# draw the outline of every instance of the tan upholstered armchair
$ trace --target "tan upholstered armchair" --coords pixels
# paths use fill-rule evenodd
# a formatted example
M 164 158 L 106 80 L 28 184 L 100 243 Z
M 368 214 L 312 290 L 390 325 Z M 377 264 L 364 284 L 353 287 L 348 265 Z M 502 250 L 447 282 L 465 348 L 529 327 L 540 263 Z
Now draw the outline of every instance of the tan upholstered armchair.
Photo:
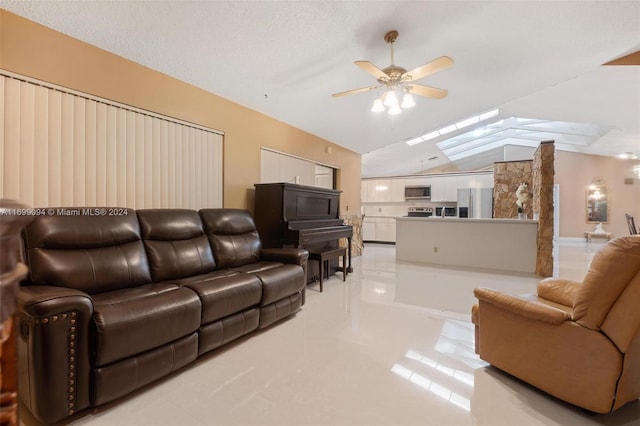
M 502 370 L 558 398 L 593 412 L 602 413 L 611 412 L 640 397 L 640 236 L 627 236 L 612 240 L 596 254 L 582 283 L 558 279 L 546 279 L 539 283 L 536 295 L 514 296 L 479 287 L 473 291 L 480 302 L 472 308 L 472 320 L 476 327 L 476 351 L 482 359 Z

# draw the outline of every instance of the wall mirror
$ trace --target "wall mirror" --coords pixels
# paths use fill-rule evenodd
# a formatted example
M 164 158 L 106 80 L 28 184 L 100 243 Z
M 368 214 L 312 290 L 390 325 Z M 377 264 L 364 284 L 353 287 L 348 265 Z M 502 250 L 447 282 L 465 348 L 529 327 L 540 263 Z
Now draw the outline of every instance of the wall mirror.
M 608 223 L 608 218 L 609 214 L 608 209 L 608 194 L 605 182 L 601 179 L 595 179 L 589 186 L 587 190 L 586 209 L 586 218 L 587 223 Z

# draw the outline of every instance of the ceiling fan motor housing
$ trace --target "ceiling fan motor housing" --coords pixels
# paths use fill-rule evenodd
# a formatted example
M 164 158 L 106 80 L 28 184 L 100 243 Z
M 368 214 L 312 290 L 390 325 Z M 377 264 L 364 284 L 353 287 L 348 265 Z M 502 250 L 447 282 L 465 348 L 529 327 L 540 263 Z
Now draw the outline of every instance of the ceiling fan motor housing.
M 401 83 L 404 79 L 402 78 L 403 74 L 407 71 L 405 68 L 397 66 L 393 64 L 387 67 L 382 70 L 388 77 L 387 79 L 381 78 L 377 81 L 382 84 L 397 84 Z

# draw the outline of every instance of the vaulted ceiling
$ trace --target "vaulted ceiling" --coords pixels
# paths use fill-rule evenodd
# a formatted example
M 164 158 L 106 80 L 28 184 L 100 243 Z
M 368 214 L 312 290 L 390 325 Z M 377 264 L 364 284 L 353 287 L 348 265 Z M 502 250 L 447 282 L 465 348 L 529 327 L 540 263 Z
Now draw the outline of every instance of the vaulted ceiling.
M 611 156 L 630 151 L 640 156 L 640 67 L 636 58 L 635 65 L 602 66 L 607 62 L 640 51 L 640 2 L 636 1 L 188 1 L 84 1 L 44 2 L 0 0 L 0 7 L 101 48 L 177 78 L 362 154 L 362 176 L 400 175 L 433 168 L 468 169 L 484 167 L 504 154 L 502 146 L 530 146 L 541 140 L 556 139 L 561 149 Z M 376 90 L 333 99 L 330 94 L 376 84 L 375 78 L 354 65 L 355 60 L 368 60 L 380 68 L 390 65 L 390 52 L 382 37 L 391 28 L 400 31 L 394 49 L 395 63 L 409 70 L 446 54 L 455 61 L 453 67 L 421 79 L 419 83 L 448 90 L 445 99 L 416 98 L 416 106 L 396 116 L 370 112 Z M 499 116 L 410 147 L 404 142 L 497 107 Z M 439 145 L 449 145 L 471 140 L 481 146 L 483 138 L 495 145 L 473 155 L 452 161 Z

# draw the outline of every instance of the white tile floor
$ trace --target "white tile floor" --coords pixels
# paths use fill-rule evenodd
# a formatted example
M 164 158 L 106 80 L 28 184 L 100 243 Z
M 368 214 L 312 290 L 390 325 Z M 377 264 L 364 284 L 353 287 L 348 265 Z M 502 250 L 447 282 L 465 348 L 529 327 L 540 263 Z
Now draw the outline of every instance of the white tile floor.
M 354 259 L 354 272 L 344 284 L 340 273 L 326 281 L 324 293 L 317 292 L 317 284 L 308 286 L 306 306 L 296 316 L 206 356 L 177 374 L 115 403 L 74 416 L 69 423 L 79 425 L 450 425 L 605 425 L 609 426 L 640 425 L 640 402 L 631 403 L 612 415 L 591 416 L 576 408 L 554 399 L 485 364 L 474 353 L 470 308 L 474 304 L 473 287 L 484 286 L 517 293 L 534 292 L 538 280 L 533 276 L 500 274 L 396 263 L 394 246 L 366 245 L 364 255 Z M 567 243 L 559 246 L 556 276 L 581 280 L 594 253 L 603 244 Z M 29 425 L 36 423 L 24 412 L 20 422 Z

